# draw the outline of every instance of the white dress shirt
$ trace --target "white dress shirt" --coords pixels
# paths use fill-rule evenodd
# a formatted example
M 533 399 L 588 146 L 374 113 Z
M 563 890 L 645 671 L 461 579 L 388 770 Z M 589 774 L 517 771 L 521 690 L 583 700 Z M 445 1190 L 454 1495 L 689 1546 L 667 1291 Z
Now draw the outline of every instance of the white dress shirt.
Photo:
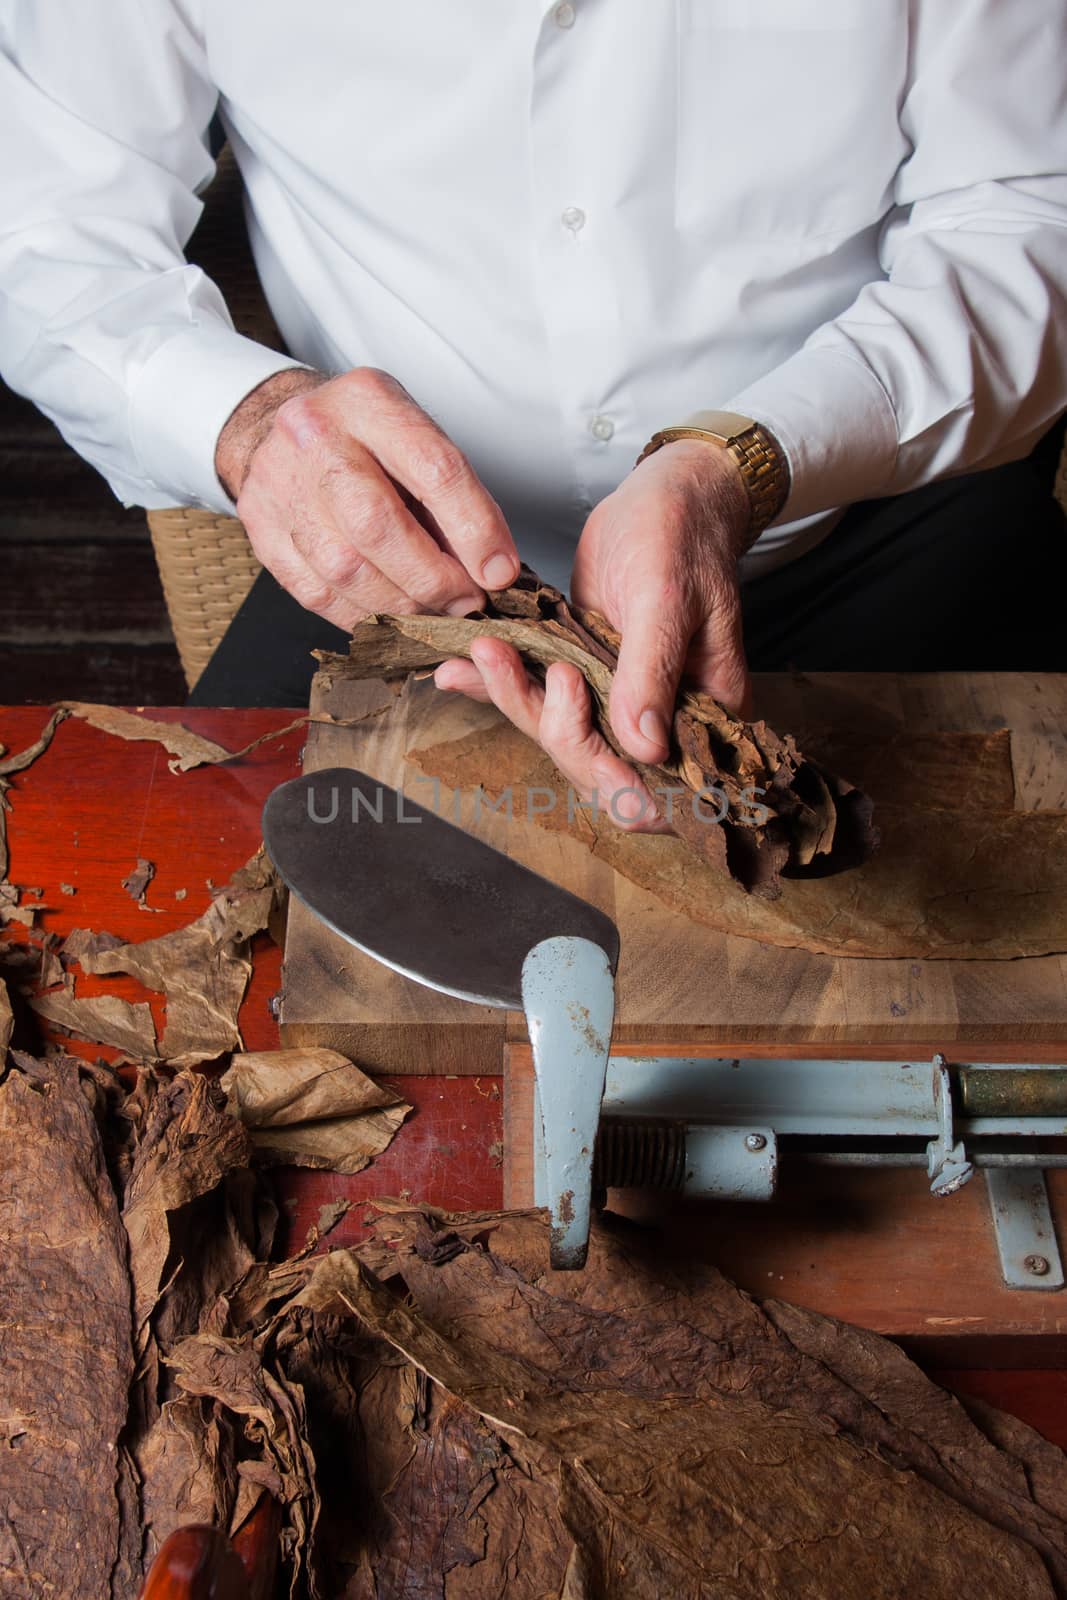
M 702 408 L 730 408 L 764 421 L 789 455 L 793 488 L 783 515 L 746 560 L 749 575 L 794 557 L 825 535 L 839 506 L 1023 455 L 1067 403 L 1067 0 L 563 0 L 71 0 L 0 0 L 0 369 L 10 385 L 33 398 L 127 503 L 231 508 L 213 470 L 216 437 L 237 402 L 286 360 L 234 334 L 220 292 L 182 256 L 213 169 L 205 133 L 217 107 L 245 176 L 257 268 L 293 357 L 330 372 L 367 364 L 393 372 L 456 440 L 508 514 L 524 555 L 563 583 L 585 515 L 624 478 L 650 434 Z

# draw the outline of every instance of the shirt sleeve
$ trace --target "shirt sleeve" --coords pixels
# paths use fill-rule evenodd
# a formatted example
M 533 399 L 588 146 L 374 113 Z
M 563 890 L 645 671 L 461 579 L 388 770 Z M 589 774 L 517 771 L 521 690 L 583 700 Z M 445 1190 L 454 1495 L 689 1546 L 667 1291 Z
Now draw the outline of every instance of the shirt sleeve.
M 1024 456 L 1067 406 L 1067 62 L 1067 7 L 1062 0 L 1030 0 L 1024 5 L 995 0 L 936 0 L 914 6 L 913 65 L 900 119 L 911 149 L 897 176 L 895 206 L 882 231 L 880 257 L 885 277 L 866 286 L 844 313 L 815 330 L 794 356 L 721 404 L 762 421 L 778 439 L 789 458 L 793 487 L 779 521 L 789 522 L 862 499 L 891 495 L 956 472 L 991 466 Z
M 68 442 L 100 471 L 123 502 L 152 508 L 194 503 L 224 512 L 233 508 L 213 469 L 216 439 L 236 404 L 269 375 L 298 363 L 237 335 L 218 289 L 183 255 L 202 207 L 197 195 L 214 171 L 205 136 L 216 104 L 196 18 L 179 0 L 112 0 L 104 7 L 81 0 L 9 0 L 0 11 L 0 354 L 0 370 L 10 386 L 33 400 L 57 425 Z

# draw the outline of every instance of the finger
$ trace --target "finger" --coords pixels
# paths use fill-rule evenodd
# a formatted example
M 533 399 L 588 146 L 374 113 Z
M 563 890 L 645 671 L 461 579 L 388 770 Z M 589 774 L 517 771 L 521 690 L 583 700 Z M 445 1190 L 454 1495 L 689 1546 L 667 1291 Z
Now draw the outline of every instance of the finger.
M 581 798 L 588 802 L 596 795 L 597 806 L 622 826 L 643 831 L 665 831 L 666 827 L 640 780 L 592 728 L 588 692 L 578 670 L 561 665 L 549 668 L 547 682 L 554 685 L 573 673 L 577 715 L 582 725 L 576 739 L 567 720 L 559 730 L 544 714 L 547 692 L 529 678 L 516 651 L 502 641 L 485 638 L 473 642 L 472 654 L 478 661 L 453 660 L 442 664 L 434 675 L 440 686 L 459 690 L 479 700 L 490 700 L 530 738 L 541 743 Z
M 461 615 L 480 608 L 484 598 L 460 563 L 445 552 L 404 506 L 399 494 L 376 460 L 359 445 L 349 441 L 341 458 L 330 459 L 321 476 L 313 502 L 294 530 L 293 541 L 302 556 L 335 592 L 361 602 L 367 589 L 364 569 L 368 563 L 420 610 Z
M 543 748 L 584 800 L 596 799 L 598 811 L 607 813 L 618 826 L 631 831 L 657 829 L 660 825 L 655 803 L 637 774 L 611 748 L 593 725 L 588 687 L 578 669 L 566 663 L 555 663 L 548 669 L 538 735 Z
M 329 587 L 314 570 L 306 566 L 294 570 L 290 569 L 284 576 L 274 573 L 278 580 L 306 610 L 314 612 L 341 628 L 350 631 L 364 618 L 371 614 L 404 615 L 413 611 L 413 603 L 371 568 L 365 573 L 365 588 L 358 602 L 349 594 L 341 594 Z
M 481 677 L 489 699 L 529 738 L 537 741 L 545 690 L 530 678 L 517 651 L 502 640 L 483 636 L 471 642 L 471 658 Z
M 405 486 L 428 509 L 440 527 L 445 546 L 475 582 L 488 590 L 506 587 L 519 573 L 519 557 L 502 511 L 481 482 L 464 454 L 395 381 L 380 373 L 383 382 L 376 400 L 361 421 L 360 434 L 387 472 Z
M 437 688 L 446 691 L 460 693 L 482 702 L 488 702 L 490 698 L 480 671 L 472 662 L 462 658 L 452 658 L 438 665 L 434 673 L 434 681 Z
M 412 609 L 412 602 L 402 595 L 371 569 L 368 574 L 366 597 L 369 604 L 355 605 L 350 596 L 340 595 L 329 587 L 313 569 L 290 553 L 289 557 L 268 567 L 281 586 L 305 609 L 313 612 L 348 632 L 369 612 L 378 611 L 401 615 Z
M 693 632 L 693 602 L 680 584 L 660 581 L 639 582 L 640 572 L 624 600 L 619 660 L 612 687 L 610 702 L 611 725 L 624 749 L 640 761 L 653 764 L 667 758 L 677 690 Z

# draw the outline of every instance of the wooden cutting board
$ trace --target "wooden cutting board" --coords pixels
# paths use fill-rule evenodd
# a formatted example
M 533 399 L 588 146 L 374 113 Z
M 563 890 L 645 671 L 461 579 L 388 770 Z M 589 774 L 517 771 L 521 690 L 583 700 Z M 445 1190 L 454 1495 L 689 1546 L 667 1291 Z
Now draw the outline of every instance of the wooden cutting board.
M 577 838 L 545 830 L 516 810 L 511 820 L 484 810 L 476 823 L 473 793 L 434 792 L 408 755 L 492 726 L 496 711 L 436 691 L 429 680 L 397 689 L 380 683 L 330 682 L 320 675 L 315 684 L 304 770 L 353 765 L 452 817 L 517 859 L 612 914 L 621 932 L 615 1048 L 676 1053 L 928 1057 L 938 1048 L 971 1060 L 1067 1060 L 1067 956 L 1053 955 L 1010 961 L 846 959 L 767 945 L 695 925 L 594 857 Z M 453 1000 L 404 979 L 357 952 L 294 902 L 290 908 L 280 1020 L 284 1044 L 331 1045 L 375 1070 L 393 1073 L 489 1074 L 502 1072 L 505 1040 L 524 1038 L 523 1018 Z M 889 734 L 1010 732 L 1016 810 L 1067 810 L 1067 677 L 993 674 L 872 675 L 768 675 L 755 682 L 759 711 L 778 731 L 817 726 Z

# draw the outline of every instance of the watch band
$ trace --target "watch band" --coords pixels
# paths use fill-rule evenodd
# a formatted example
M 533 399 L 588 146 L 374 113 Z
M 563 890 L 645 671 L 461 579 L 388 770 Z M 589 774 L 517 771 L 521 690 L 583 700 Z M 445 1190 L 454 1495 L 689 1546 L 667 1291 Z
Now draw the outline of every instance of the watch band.
M 701 413 L 699 422 L 664 429 L 655 433 L 638 458 L 638 464 L 665 444 L 691 438 L 717 444 L 729 453 L 737 465 L 749 499 L 750 509 L 749 536 L 754 539 L 771 523 L 781 510 L 788 496 L 790 481 L 788 463 L 772 434 L 753 419 L 726 412 Z

